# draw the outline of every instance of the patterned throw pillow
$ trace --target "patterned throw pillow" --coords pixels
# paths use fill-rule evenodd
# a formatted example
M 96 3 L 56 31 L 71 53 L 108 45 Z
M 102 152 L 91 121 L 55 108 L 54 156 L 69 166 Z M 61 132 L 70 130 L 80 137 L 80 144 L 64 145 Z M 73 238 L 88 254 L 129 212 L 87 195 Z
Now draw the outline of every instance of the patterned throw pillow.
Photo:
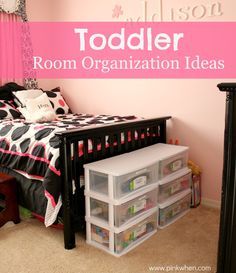
M 4 100 L 0 100 L 0 119 L 11 118 L 19 118 L 21 114 L 20 113 L 14 106 L 14 105 L 9 102 L 8 102 Z
M 43 91 L 39 89 L 31 89 L 27 90 L 23 90 L 14 92 L 11 93 L 14 95 L 14 102 L 18 105 L 16 106 L 25 107 L 26 101 L 28 99 L 32 99 L 36 98 L 44 93 L 43 92 Z
M 45 92 L 47 95 L 56 114 L 68 114 L 70 111 L 69 107 L 66 103 L 59 90 L 59 88 L 57 88 L 50 91 L 45 91 Z
M 34 122 L 45 122 L 55 120 L 57 116 L 56 115 L 50 103 L 49 99 L 45 93 L 33 99 L 27 99 L 26 102 L 26 107 L 22 107 L 18 108 L 27 121 Z

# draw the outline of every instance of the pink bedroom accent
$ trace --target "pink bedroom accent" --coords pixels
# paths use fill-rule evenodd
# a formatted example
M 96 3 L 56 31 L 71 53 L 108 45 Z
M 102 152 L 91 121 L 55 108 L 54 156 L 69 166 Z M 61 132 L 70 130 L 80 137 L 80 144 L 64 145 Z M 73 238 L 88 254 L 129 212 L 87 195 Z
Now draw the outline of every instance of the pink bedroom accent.
M 53 207 L 55 208 L 56 207 L 56 203 L 53 197 L 49 192 L 45 190 L 44 192 L 46 197 L 50 200 Z
M 1 85 L 7 82 L 14 81 L 20 84 L 23 82 L 22 78 L 22 69 L 21 52 L 21 48 L 20 44 L 21 42 L 19 34 L 16 23 L 20 21 L 20 17 L 14 14 L 9 14 L 1 12 L 0 15 L 0 39 L 1 43 L 0 62 L 0 83 Z M 17 58 L 18 62 L 14 62 Z

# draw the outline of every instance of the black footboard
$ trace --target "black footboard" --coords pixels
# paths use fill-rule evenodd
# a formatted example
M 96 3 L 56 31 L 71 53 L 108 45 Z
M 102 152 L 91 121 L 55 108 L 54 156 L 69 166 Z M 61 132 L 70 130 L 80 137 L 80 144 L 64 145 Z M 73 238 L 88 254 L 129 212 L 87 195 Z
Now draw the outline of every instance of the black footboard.
M 83 174 L 83 165 L 87 163 L 110 157 L 139 149 L 156 143 L 166 143 L 166 121 L 172 117 L 168 116 L 166 117 L 139 120 L 131 122 L 125 122 L 109 125 L 97 126 L 89 128 L 87 127 L 84 128 L 57 133 L 60 139 L 60 159 L 61 177 L 63 184 L 62 198 L 63 202 L 64 237 L 65 249 L 71 249 L 75 247 L 75 232 L 80 228 L 85 228 L 85 213 L 84 188 L 80 182 L 80 175 Z M 79 145 L 83 142 L 83 155 L 79 156 Z

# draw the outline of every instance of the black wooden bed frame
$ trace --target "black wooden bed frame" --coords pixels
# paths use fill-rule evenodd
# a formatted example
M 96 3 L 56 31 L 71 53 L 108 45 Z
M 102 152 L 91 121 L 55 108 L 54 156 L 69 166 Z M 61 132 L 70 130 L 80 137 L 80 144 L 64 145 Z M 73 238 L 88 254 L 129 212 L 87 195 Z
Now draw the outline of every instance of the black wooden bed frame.
M 87 163 L 110 157 L 128 152 L 158 143 L 166 143 L 166 121 L 172 117 L 169 116 L 165 116 L 167 117 L 144 119 L 126 122 L 120 122 L 115 124 L 91 127 L 91 128 L 86 127 L 79 129 L 65 131 L 55 134 L 59 137 L 60 147 L 60 168 L 63 187 L 62 192 L 63 213 L 64 233 L 64 244 L 66 249 L 71 249 L 75 247 L 75 232 L 82 228 L 85 228 L 85 216 L 84 187 L 81 187 L 80 182 L 80 176 L 83 172 L 83 165 Z M 78 155 L 78 145 L 79 141 L 83 141 L 83 155 L 82 157 Z M 92 141 L 93 144 L 92 153 L 89 149 L 88 141 Z M 109 147 L 106 146 L 107 136 L 109 143 Z M 96 148 L 99 143 L 101 148 L 101 149 Z M 120 138 L 123 136 L 124 140 Z
M 236 83 L 222 83 L 217 85 L 220 91 L 227 92 L 226 97 L 225 131 L 224 134 L 224 155 L 223 178 L 222 185 L 221 208 L 220 226 L 219 237 L 218 252 L 217 273 L 236 273 Z

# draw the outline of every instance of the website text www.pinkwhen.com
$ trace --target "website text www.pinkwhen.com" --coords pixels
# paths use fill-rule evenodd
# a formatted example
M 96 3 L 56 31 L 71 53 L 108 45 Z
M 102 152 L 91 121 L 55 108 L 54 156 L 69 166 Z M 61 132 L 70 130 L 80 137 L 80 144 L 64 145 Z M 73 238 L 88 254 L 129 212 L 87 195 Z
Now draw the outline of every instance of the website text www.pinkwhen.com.
M 148 270 L 151 272 L 176 272 L 174 273 L 181 272 L 202 272 L 212 272 L 212 267 L 208 265 L 189 265 L 183 264 L 185 265 L 158 265 L 160 266 L 152 265 L 148 266 Z

